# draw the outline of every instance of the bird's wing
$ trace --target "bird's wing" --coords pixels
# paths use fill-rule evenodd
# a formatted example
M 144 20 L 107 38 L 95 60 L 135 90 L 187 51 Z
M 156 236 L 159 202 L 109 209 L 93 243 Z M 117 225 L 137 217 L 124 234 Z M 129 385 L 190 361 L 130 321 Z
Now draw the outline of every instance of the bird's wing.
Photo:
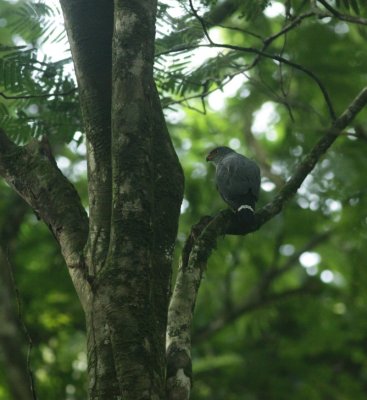
M 231 199 L 251 193 L 257 201 L 259 195 L 260 183 L 260 170 L 256 163 L 241 155 L 236 153 L 233 153 L 224 158 L 221 163 L 218 164 L 216 172 L 216 181 L 218 189 L 224 200 L 230 203 Z

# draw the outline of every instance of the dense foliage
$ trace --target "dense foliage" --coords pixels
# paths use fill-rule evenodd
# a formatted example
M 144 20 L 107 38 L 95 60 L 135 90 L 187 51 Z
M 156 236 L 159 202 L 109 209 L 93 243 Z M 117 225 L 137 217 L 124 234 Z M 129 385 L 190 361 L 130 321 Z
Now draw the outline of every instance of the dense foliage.
M 224 237 L 211 257 L 201 288 L 195 317 L 193 358 L 194 380 L 192 399 L 363 399 L 367 390 L 366 313 L 367 206 L 366 179 L 367 114 L 364 110 L 326 154 L 282 213 L 255 233 L 245 237 Z M 258 161 L 263 177 L 260 207 L 271 200 L 305 154 L 365 85 L 367 54 L 364 49 L 367 32 L 367 8 L 362 0 L 327 1 L 228 1 L 161 2 L 158 14 L 155 75 L 172 137 L 185 172 L 186 184 L 177 249 L 178 254 L 193 224 L 203 215 L 214 214 L 225 206 L 214 188 L 212 169 L 205 164 L 205 153 L 217 144 L 230 146 Z M 65 40 L 65 34 L 53 28 L 60 11 L 43 3 L 11 2 L 0 0 L 0 124 L 12 138 L 22 143 L 46 135 L 51 143 L 61 169 L 75 183 L 86 204 L 84 150 L 76 84 L 70 71 L 71 59 L 42 56 L 40 50 L 45 42 L 57 44 Z M 83 399 L 86 364 L 83 315 L 55 242 L 47 229 L 30 210 L 20 212 L 19 218 L 13 215 L 16 199 L 5 184 L 0 185 L 0 246 L 8 254 L 18 295 L 12 300 L 21 302 L 20 315 L 28 333 L 23 334 L 25 353 L 29 336 L 33 343 L 28 370 L 33 370 L 38 399 Z M 0 373 L 0 399 L 9 399 L 9 382 L 6 375 Z M 15 225 L 17 229 L 9 234 L 8 225 Z M 0 347 L 5 344 L 0 328 Z M 0 318 L 7 317 L 0 309 Z

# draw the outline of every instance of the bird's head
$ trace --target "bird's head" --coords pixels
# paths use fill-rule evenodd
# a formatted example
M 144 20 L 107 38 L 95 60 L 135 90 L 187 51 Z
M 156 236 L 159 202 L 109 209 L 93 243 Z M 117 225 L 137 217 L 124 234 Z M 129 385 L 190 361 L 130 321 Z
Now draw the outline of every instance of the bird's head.
M 230 147 L 221 146 L 214 149 L 207 155 L 206 160 L 207 161 L 211 161 L 215 163 L 216 164 L 222 160 L 227 154 L 232 153 L 235 151 L 229 148 Z

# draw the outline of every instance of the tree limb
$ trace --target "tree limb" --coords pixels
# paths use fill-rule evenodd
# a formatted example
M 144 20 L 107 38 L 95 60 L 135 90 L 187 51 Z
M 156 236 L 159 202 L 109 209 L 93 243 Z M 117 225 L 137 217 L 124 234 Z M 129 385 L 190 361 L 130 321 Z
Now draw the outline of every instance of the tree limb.
M 246 47 L 228 44 L 221 44 L 213 41 L 210 36 L 204 19 L 198 14 L 193 5 L 192 0 L 189 0 L 190 7 L 194 15 L 201 25 L 205 36 L 209 43 L 209 47 L 220 48 L 224 48 L 237 51 L 252 53 L 262 57 L 272 59 L 282 63 L 302 72 L 315 81 L 323 95 L 325 101 L 332 121 L 336 120 L 336 115 L 329 94 L 324 85 L 317 75 L 310 70 L 299 64 L 277 55 L 268 53 L 265 50 L 272 41 L 292 29 L 297 25 L 292 23 L 288 25 L 276 34 L 271 36 L 266 40 L 264 41 L 264 45 L 261 50 L 250 47 Z M 313 13 L 307 13 L 300 17 L 297 23 L 301 22 L 302 19 L 313 15 Z M 258 62 L 258 58 L 252 63 L 251 68 Z
M 63 96 L 67 96 L 77 91 L 77 88 L 73 88 L 69 90 L 64 92 L 46 93 L 35 94 L 23 95 L 8 95 L 3 92 L 0 92 L 0 96 L 4 98 L 5 99 L 10 99 L 8 100 L 15 99 L 22 99 L 43 98 L 54 97 Z
M 335 9 L 329 4 L 324 0 L 316 0 L 326 8 L 329 12 L 329 14 L 325 13 L 318 13 L 319 17 L 333 17 L 343 21 L 352 23 L 360 25 L 367 25 L 367 19 L 362 17 L 349 15 L 347 14 L 343 14 L 338 11 Z
M 204 18 L 211 26 L 215 26 L 221 23 L 235 13 L 238 8 L 239 4 L 238 0 L 225 0 L 211 7 L 209 11 L 205 13 Z M 164 39 L 172 43 L 180 43 L 182 39 L 185 30 L 189 29 L 188 24 L 189 22 L 185 16 L 181 19 L 177 25 L 180 27 L 185 27 L 182 29 L 175 30 Z M 159 37 L 156 42 L 158 45 L 160 41 Z M 199 40 L 202 38 L 202 35 L 196 39 Z M 156 54 L 157 57 L 160 54 Z
M 58 168 L 45 142 L 32 141 L 26 146 L 18 146 L 9 140 L 4 131 L 0 128 L 0 174 L 13 189 L 30 205 L 38 217 L 45 222 L 60 245 L 62 253 L 67 264 L 76 289 L 84 307 L 89 288 L 85 280 L 85 272 L 82 266 L 82 252 L 86 241 L 88 229 L 88 220 L 87 215 L 81 204 L 79 196 L 74 187 L 64 176 Z

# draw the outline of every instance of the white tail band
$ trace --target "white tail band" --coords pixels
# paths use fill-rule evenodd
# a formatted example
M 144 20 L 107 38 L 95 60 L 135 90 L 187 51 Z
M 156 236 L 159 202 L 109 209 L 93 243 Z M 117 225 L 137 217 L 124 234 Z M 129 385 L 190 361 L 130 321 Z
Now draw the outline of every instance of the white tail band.
M 242 205 L 238 208 L 237 212 L 239 212 L 244 209 L 248 209 L 254 213 L 254 210 L 251 206 L 247 205 Z

